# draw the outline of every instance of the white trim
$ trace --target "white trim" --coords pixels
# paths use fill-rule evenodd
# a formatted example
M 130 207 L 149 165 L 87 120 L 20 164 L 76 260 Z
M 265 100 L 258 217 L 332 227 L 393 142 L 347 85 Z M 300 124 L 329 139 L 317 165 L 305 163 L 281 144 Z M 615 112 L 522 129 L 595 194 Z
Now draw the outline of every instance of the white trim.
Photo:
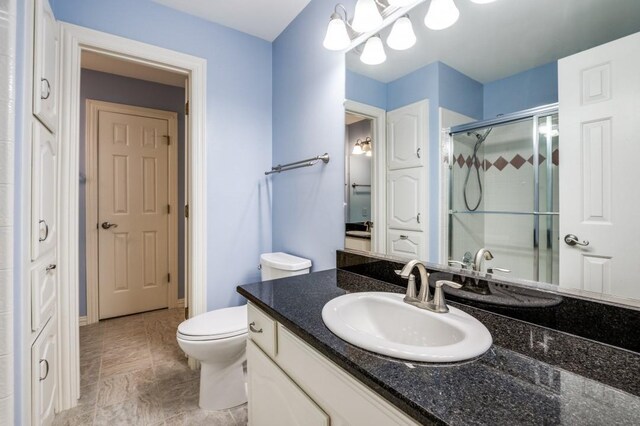
M 374 123 L 372 127 L 372 138 L 373 142 L 372 147 L 373 154 L 371 200 L 371 209 L 373 226 L 372 231 L 372 242 L 371 251 L 379 253 L 386 253 L 386 137 L 386 111 L 380 108 L 350 100 L 345 100 L 344 105 L 346 112 L 354 113 L 372 119 Z
M 59 358 L 58 407 L 62 410 L 76 406 L 79 395 L 78 286 L 78 266 L 79 244 L 78 238 L 79 146 L 80 61 L 82 50 L 89 50 L 130 61 L 188 75 L 189 81 L 190 114 L 185 118 L 191 130 L 191 140 L 189 180 L 192 184 L 187 196 L 190 203 L 190 253 L 191 287 L 189 304 L 191 316 L 206 312 L 207 250 L 206 132 L 206 60 L 185 54 L 66 23 L 61 23 L 60 116 L 60 140 L 65 141 L 61 146 L 59 157 L 60 182 L 60 235 L 58 248 L 60 281 L 58 303 L 58 338 Z
M 185 308 L 185 299 L 183 298 L 179 299 L 177 299 L 176 308 Z
M 80 316 L 78 320 L 79 327 L 83 327 L 84 326 L 89 325 L 88 318 L 87 316 Z
M 178 138 L 177 127 L 178 113 L 160 110 L 86 99 L 85 137 L 86 163 L 86 276 L 87 311 L 88 323 L 93 324 L 99 320 L 99 293 L 98 289 L 99 277 L 99 260 L 98 251 L 99 233 L 96 225 L 99 221 L 98 214 L 98 119 L 100 111 L 130 114 L 167 120 L 170 140 L 174 142 L 168 146 L 169 175 L 168 199 L 173 213 L 169 215 L 168 237 L 167 241 L 168 247 L 169 272 L 173 278 L 167 287 L 168 303 L 168 308 L 175 308 L 177 303 L 178 251 L 178 200 L 177 195 L 178 177 L 177 142 Z

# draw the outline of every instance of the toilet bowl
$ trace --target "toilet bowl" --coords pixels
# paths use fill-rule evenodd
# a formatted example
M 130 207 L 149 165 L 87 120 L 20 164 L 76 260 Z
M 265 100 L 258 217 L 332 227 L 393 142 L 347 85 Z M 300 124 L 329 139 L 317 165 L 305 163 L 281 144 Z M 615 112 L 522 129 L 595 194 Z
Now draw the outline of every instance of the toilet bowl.
M 247 305 L 210 311 L 187 320 L 179 325 L 177 333 L 177 341 L 182 350 L 189 356 L 201 362 L 199 407 L 206 410 L 221 410 L 231 408 L 245 403 L 247 398 L 243 365 L 246 358 L 247 320 L 247 307 Z

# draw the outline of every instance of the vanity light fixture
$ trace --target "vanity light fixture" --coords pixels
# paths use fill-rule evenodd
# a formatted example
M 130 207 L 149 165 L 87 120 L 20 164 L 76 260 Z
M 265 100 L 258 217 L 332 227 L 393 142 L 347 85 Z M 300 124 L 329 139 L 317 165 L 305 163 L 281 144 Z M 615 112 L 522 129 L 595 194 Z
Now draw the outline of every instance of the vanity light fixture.
M 355 7 L 354 18 L 352 24 L 354 31 L 361 33 L 371 31 L 379 27 L 383 22 L 383 18 L 379 11 L 375 0 L 358 0 Z
M 415 2 L 415 0 L 388 0 L 389 5 L 391 6 L 400 7 L 404 7 L 409 5 L 410 4 Z
M 334 13 L 331 15 L 326 34 L 322 45 L 328 50 L 337 51 L 343 50 L 347 48 L 351 42 L 351 39 L 347 30 L 348 21 L 347 12 L 343 5 L 337 4 L 334 9 Z M 344 19 L 339 12 L 341 8 L 344 14 Z
M 376 35 L 369 38 L 365 44 L 364 48 L 360 56 L 360 60 L 364 63 L 368 65 L 377 65 L 382 63 L 386 61 L 386 55 L 382 41 L 379 35 Z
M 479 4 L 486 4 L 494 2 L 496 0 L 470 0 L 474 3 Z
M 371 143 L 372 141 L 370 137 L 367 137 L 365 140 L 357 139 L 356 143 L 352 151 L 352 154 L 357 155 L 366 154 L 367 156 L 371 156 Z
M 416 37 L 409 17 L 406 15 L 396 20 L 387 39 L 387 45 L 394 50 L 405 50 L 411 48 L 416 42 Z
M 424 22 L 427 27 L 433 30 L 440 30 L 445 29 L 453 25 L 458 19 L 460 14 L 453 0 L 432 0 L 425 18 Z

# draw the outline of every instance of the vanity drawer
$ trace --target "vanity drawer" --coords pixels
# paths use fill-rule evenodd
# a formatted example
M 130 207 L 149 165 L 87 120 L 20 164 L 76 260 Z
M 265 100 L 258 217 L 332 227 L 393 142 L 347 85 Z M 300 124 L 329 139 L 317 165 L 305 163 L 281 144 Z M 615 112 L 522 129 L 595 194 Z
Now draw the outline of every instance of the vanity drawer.
M 252 304 L 248 302 L 248 320 L 249 326 L 248 337 L 254 342 L 268 355 L 273 358 L 274 358 L 277 352 L 277 323 L 267 315 Z
M 32 331 L 38 331 L 53 315 L 55 310 L 57 289 L 57 278 L 56 257 L 54 252 L 47 256 L 32 269 L 31 274 L 31 325 Z

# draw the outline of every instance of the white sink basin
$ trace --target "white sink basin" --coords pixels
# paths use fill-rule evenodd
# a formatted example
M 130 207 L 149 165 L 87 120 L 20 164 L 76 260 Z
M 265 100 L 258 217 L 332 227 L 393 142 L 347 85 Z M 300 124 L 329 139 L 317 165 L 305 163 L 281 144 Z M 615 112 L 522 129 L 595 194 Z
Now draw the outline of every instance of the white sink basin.
M 322 316 L 325 325 L 340 338 L 354 345 L 379 354 L 412 361 L 445 363 L 468 360 L 480 356 L 488 350 L 492 343 L 491 335 L 485 326 L 475 318 L 456 308 L 449 306 L 449 313 L 436 313 L 418 308 L 403 302 L 403 295 L 379 292 L 364 292 L 344 295 L 331 300 L 323 307 Z

